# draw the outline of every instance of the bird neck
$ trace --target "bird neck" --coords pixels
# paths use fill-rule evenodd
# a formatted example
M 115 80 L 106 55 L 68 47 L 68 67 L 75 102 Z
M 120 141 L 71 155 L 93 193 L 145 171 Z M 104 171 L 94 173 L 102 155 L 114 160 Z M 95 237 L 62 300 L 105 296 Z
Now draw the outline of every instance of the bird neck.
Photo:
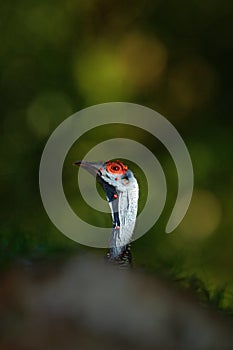
M 131 242 L 136 221 L 138 205 L 139 190 L 138 185 L 136 179 L 134 180 L 136 181 L 123 191 L 117 191 L 118 197 L 116 200 L 110 203 L 113 221 L 113 225 L 112 232 L 110 240 L 110 258 L 115 259 L 121 255 L 125 251 L 127 246 Z

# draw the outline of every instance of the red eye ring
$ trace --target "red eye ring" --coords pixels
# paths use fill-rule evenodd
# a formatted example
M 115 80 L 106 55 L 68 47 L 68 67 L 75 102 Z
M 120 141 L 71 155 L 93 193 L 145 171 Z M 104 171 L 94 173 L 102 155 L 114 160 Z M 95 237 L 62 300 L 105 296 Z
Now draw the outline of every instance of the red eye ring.
M 118 174 L 122 175 L 125 174 L 128 169 L 129 168 L 125 165 L 119 160 L 118 160 L 115 162 L 108 161 L 106 167 L 106 169 L 109 173 L 114 174 Z

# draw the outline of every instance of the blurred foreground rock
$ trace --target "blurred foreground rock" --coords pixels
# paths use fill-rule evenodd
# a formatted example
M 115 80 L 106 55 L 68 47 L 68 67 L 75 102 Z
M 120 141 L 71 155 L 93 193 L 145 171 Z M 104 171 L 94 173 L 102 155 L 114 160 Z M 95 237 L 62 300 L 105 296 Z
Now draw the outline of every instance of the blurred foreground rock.
M 4 274 L 1 279 L 0 292 L 0 350 L 41 350 L 54 349 L 59 350 L 72 349 L 114 349 L 125 348 L 129 349 L 185 350 L 189 349 L 218 350 L 233 349 L 233 340 L 228 324 L 221 317 L 201 308 L 198 303 L 185 294 L 175 291 L 170 287 L 154 279 L 136 271 L 121 270 L 90 256 L 81 258 L 77 258 L 64 262 L 53 262 L 41 264 L 33 264 L 26 268 L 19 267 Z

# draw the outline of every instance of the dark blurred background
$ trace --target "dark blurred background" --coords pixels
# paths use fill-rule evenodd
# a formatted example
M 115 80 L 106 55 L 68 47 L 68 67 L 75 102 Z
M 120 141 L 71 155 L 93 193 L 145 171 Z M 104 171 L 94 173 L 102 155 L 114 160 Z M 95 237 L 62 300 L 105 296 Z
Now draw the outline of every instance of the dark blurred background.
M 149 233 L 133 243 L 133 253 L 135 264 L 154 274 L 175 280 L 200 292 L 204 290 L 209 299 L 219 308 L 233 309 L 233 256 L 232 213 L 233 205 L 232 88 L 232 17 L 233 3 L 219 0 L 161 1 L 130 1 L 122 3 L 99 0 L 76 1 L 44 0 L 37 2 L 27 0 L 0 2 L 0 66 L 1 146 L 1 228 L 0 244 L 2 269 L 18 259 L 30 260 L 47 258 L 58 254 L 67 255 L 88 251 L 103 255 L 103 251 L 84 247 L 68 239 L 53 226 L 44 209 L 39 195 L 38 173 L 41 154 L 49 135 L 62 121 L 73 113 L 94 104 L 115 101 L 133 102 L 147 106 L 163 114 L 178 130 L 186 143 L 192 157 L 195 179 L 195 186 L 192 203 L 184 220 L 172 235 L 165 235 L 164 229 L 174 202 L 177 186 L 175 167 L 166 150 L 147 134 L 119 127 L 115 130 L 100 129 L 89 133 L 80 142 L 79 147 L 84 155 L 92 146 L 114 134 L 118 137 L 129 136 L 143 143 L 155 153 L 162 165 L 168 181 L 168 198 L 163 215 Z M 74 201 L 78 196 L 75 171 L 65 163 L 64 184 L 69 200 Z M 71 162 L 74 156 L 68 156 Z

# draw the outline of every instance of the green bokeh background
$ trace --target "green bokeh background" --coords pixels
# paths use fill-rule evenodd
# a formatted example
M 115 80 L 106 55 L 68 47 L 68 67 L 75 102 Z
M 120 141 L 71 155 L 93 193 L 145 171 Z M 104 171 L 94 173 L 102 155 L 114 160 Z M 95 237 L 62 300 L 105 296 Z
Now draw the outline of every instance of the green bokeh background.
M 133 102 L 147 106 L 163 114 L 177 128 L 187 145 L 193 162 L 195 179 L 194 195 L 189 211 L 181 225 L 169 236 L 163 232 L 173 205 L 177 189 L 177 179 L 174 165 L 165 148 L 156 140 L 144 132 L 120 126 L 100 128 L 87 133 L 70 151 L 64 166 L 64 186 L 68 199 L 74 204 L 81 215 L 90 217 L 90 211 L 81 201 L 77 187 L 77 176 L 70 164 L 88 151 L 96 144 L 110 137 L 130 137 L 146 145 L 159 159 L 166 175 L 168 184 L 168 196 L 165 209 L 160 219 L 149 233 L 133 244 L 133 254 L 136 264 L 168 278 L 177 279 L 199 291 L 207 290 L 208 298 L 222 308 L 233 308 L 233 256 L 232 252 L 233 240 L 232 229 L 233 190 L 232 93 L 232 34 L 231 30 L 233 3 L 217 0 L 204 2 L 199 0 L 182 1 L 129 1 L 124 4 L 102 0 L 77 1 L 73 0 L 63 1 L 44 0 L 37 2 L 23 0 L 0 2 L 0 68 L 1 146 L 1 227 L 0 245 L 2 267 L 18 259 L 40 259 L 57 254 L 75 254 L 88 250 L 103 255 L 103 251 L 83 247 L 65 237 L 53 226 L 44 210 L 39 194 L 38 175 L 40 158 L 47 139 L 56 126 L 74 112 L 98 103 L 116 101 Z M 141 207 L 147 190 L 142 171 L 131 164 L 139 179 L 141 194 Z M 104 225 L 107 219 L 93 213 L 90 219 Z

